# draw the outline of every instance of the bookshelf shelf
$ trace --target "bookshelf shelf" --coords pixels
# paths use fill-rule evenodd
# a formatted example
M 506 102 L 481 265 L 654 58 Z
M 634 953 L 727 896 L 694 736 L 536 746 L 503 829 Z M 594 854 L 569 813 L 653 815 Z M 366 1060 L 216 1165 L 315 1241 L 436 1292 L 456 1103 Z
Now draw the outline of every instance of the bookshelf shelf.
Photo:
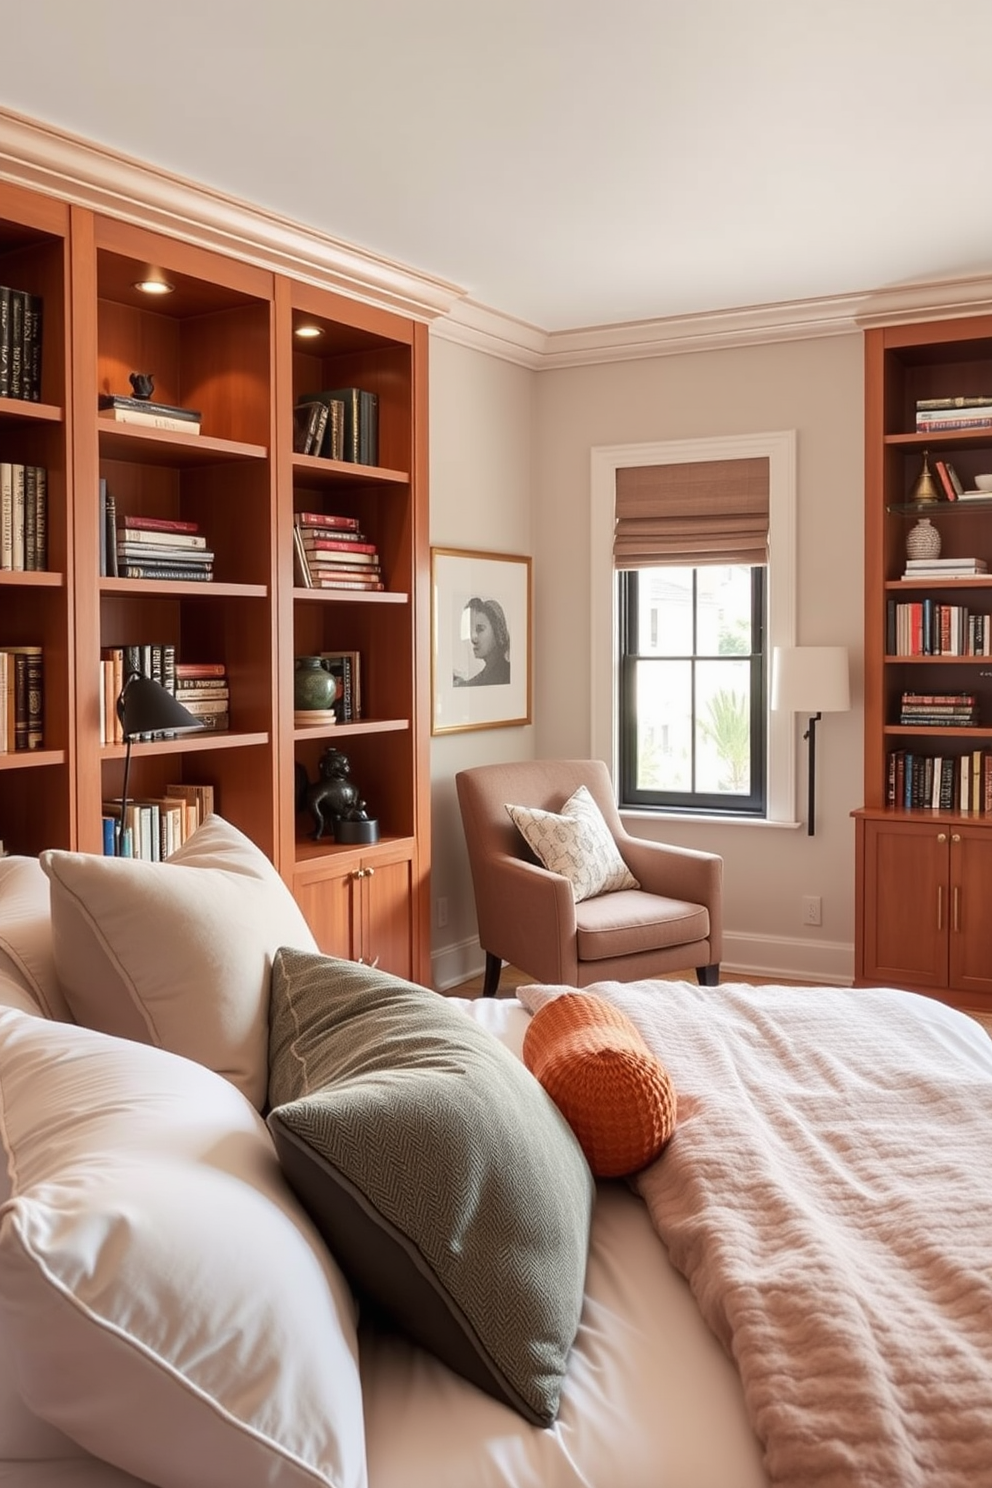
M 864 806 L 856 813 L 856 985 L 901 985 L 964 1006 L 992 1011 L 992 919 L 983 906 L 992 867 L 992 657 L 980 654 L 895 655 L 886 649 L 887 623 L 898 595 L 930 616 L 957 617 L 969 644 L 979 644 L 967 622 L 992 618 L 992 574 L 962 578 L 904 578 L 906 539 L 915 519 L 925 515 L 941 536 L 941 557 L 992 559 L 992 496 L 922 503 L 911 500 L 925 451 L 950 461 L 966 491 L 974 487 L 975 476 L 992 470 L 992 429 L 916 432 L 917 401 L 977 396 L 992 391 L 992 315 L 942 321 L 873 328 L 865 332 L 865 658 Z M 903 693 L 974 695 L 977 723 L 951 726 L 899 723 Z
M 64 751 L 43 749 L 13 753 L 0 754 L 0 771 L 16 771 L 66 765 L 66 756 Z
M 180 755 L 201 753 L 205 751 L 243 749 L 270 745 L 270 736 L 266 733 L 242 733 L 230 731 L 213 732 L 207 731 L 201 734 L 189 734 L 176 739 L 159 739 L 132 743 L 133 759 L 165 755 Z M 123 761 L 125 753 L 124 745 L 113 744 L 100 746 L 101 761 Z
M 61 406 L 37 402 L 30 402 L 18 399 L 0 398 L 0 420 L 4 423 L 10 422 L 45 423 L 63 423 L 64 413 Z

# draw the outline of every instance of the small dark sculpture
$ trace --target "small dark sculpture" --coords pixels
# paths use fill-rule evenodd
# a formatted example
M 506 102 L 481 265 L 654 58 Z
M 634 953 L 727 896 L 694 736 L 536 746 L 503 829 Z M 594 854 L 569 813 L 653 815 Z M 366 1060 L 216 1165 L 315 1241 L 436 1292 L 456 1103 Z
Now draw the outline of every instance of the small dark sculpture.
M 311 834 L 314 840 L 320 840 L 328 829 L 333 829 L 339 821 L 364 822 L 369 819 L 358 788 L 350 779 L 350 762 L 342 752 L 332 747 L 321 756 L 318 767 L 320 779 L 309 787 L 306 794 L 306 804 L 314 819 L 316 830 Z
M 150 399 L 154 390 L 154 378 L 152 374 L 133 372 L 128 376 L 135 398 L 143 400 Z

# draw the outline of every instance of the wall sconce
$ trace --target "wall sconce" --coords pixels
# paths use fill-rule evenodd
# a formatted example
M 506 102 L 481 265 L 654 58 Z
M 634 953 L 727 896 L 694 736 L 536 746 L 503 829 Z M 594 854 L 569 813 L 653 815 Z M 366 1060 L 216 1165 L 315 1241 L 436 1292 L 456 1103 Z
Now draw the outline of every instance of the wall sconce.
M 808 835 L 814 835 L 816 725 L 824 712 L 850 710 L 849 664 L 848 651 L 843 647 L 776 647 L 773 652 L 771 708 L 776 711 L 809 712 L 809 727 L 803 736 L 808 742 Z
M 122 727 L 126 748 L 120 818 L 116 824 L 115 841 L 115 856 L 123 856 L 122 849 L 125 831 L 132 744 L 135 737 L 148 734 L 191 732 L 203 728 L 202 721 L 196 718 L 162 685 L 138 673 L 130 673 L 117 699 L 116 710 Z

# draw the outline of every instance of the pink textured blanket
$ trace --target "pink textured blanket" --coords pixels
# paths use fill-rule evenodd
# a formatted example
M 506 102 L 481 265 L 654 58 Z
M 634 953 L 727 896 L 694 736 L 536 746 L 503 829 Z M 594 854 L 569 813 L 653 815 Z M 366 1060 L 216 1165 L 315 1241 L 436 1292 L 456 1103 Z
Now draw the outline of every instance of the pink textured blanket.
M 992 1042 L 975 1022 L 929 999 L 895 991 L 603 983 L 587 988 L 625 1010 L 669 1069 L 678 1093 L 679 1125 L 665 1153 L 634 1180 L 674 1261 L 688 1279 L 707 1322 L 736 1362 L 772 1484 L 811 1488 L 992 1488 Z M 534 988 L 519 994 L 531 1009 L 561 989 Z

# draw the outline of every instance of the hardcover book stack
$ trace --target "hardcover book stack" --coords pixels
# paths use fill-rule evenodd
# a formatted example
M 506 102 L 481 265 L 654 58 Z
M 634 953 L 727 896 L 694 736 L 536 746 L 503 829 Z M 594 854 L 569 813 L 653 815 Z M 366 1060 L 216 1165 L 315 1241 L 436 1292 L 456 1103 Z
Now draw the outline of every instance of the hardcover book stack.
M 230 725 L 229 686 L 225 664 L 218 663 L 176 663 L 174 696 L 204 727 L 215 731 L 228 729 Z
M 43 651 L 41 645 L 0 646 L 0 753 L 33 751 L 44 747 L 44 678 Z
M 955 756 L 931 756 L 901 749 L 889 752 L 886 801 L 887 806 L 909 810 L 923 808 L 961 811 L 985 814 L 992 812 L 992 751 L 978 749 Z
M 101 419 L 111 422 L 136 425 L 150 429 L 189 434 L 200 434 L 201 416 L 199 411 L 120 394 L 99 394 L 98 399 L 98 414 Z
M 978 723 L 976 694 L 970 693 L 923 693 L 905 690 L 902 694 L 899 721 L 901 725 L 932 727 L 974 727 Z
M 0 396 L 30 401 L 40 401 L 41 390 L 43 302 L 41 297 L 22 290 L 0 285 Z
M 992 393 L 984 394 L 919 399 L 916 404 L 916 432 L 951 433 L 966 430 L 992 428 Z
M 348 387 L 306 394 L 299 400 L 294 417 L 294 450 L 353 463 L 376 465 L 378 461 L 378 394 L 356 387 Z M 314 405 L 327 407 L 327 417 L 322 421 Z
M 376 545 L 366 539 L 356 518 L 308 512 L 296 512 L 294 518 L 294 549 L 298 587 L 314 588 L 381 591 L 385 589 Z
M 167 579 L 186 582 L 210 582 L 213 578 L 214 552 L 209 548 L 197 522 L 178 519 L 164 519 L 132 514 L 119 515 L 116 510 L 116 501 L 102 478 L 100 483 L 101 525 L 101 575 L 134 579 Z
M 48 521 L 47 502 L 47 471 L 45 467 L 0 461 L 0 569 L 14 571 L 45 571 L 48 565 L 47 542 Z

